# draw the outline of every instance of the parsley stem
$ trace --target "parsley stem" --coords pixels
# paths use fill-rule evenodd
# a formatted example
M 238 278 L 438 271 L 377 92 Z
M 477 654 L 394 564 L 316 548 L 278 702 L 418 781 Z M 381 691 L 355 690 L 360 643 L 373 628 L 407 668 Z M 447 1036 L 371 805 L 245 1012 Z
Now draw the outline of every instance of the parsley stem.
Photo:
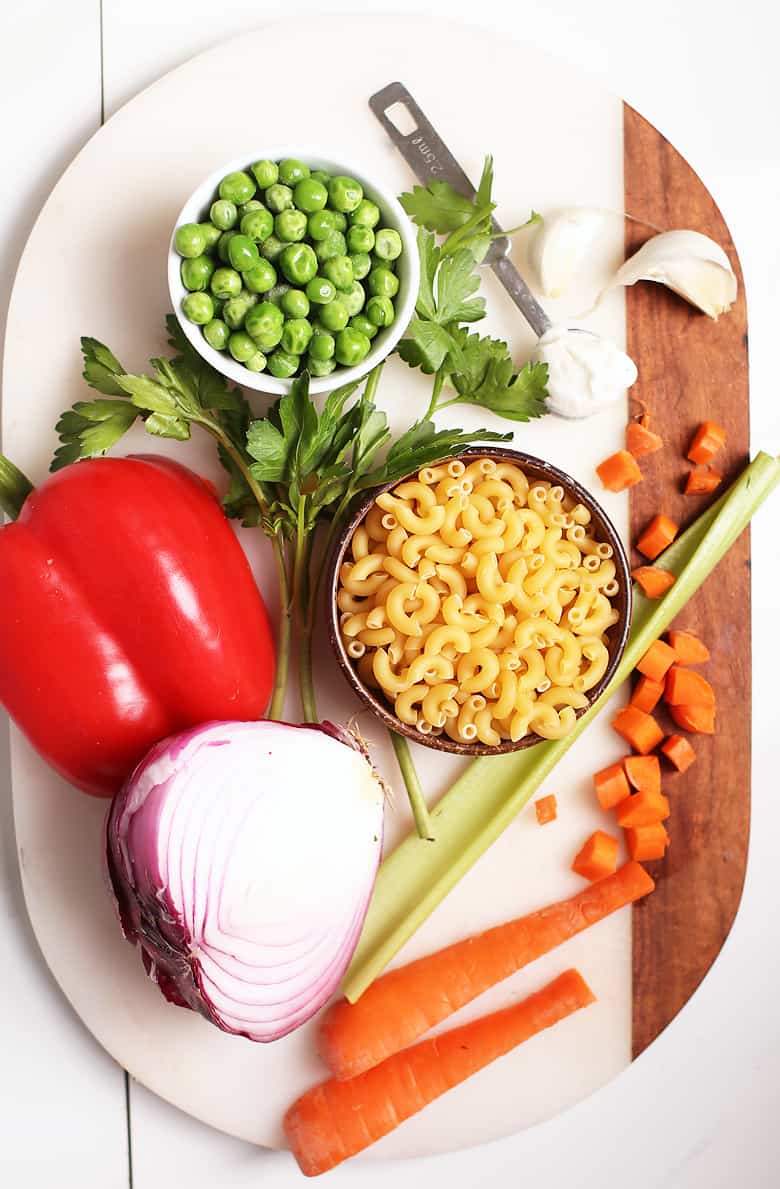
M 0 509 L 12 520 L 16 520 L 25 501 L 34 488 L 29 479 L 5 456 L 0 455 Z
M 479 208 L 474 213 L 465 223 L 450 234 L 441 247 L 441 259 L 455 252 L 462 244 L 479 226 L 483 222 L 490 217 L 495 204 L 491 204 L 487 206 Z
M 431 398 L 423 420 L 430 420 L 439 406 L 438 402 L 447 376 L 442 368 L 435 375 Z
M 429 813 L 407 738 L 390 730 L 389 735 L 406 787 L 418 835 L 422 840 L 435 841 Z
M 289 676 L 289 670 L 292 618 L 290 611 L 289 584 L 283 541 L 278 533 L 271 537 L 271 546 L 278 577 L 280 597 L 280 613 L 275 678 L 271 700 L 267 715 L 270 720 L 278 720 L 282 719 Z

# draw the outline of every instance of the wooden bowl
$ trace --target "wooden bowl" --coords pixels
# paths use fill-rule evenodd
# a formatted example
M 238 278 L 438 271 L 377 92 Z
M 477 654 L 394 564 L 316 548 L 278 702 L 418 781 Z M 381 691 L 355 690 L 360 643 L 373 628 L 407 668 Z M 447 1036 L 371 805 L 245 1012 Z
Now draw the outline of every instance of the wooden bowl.
M 364 684 L 345 648 L 339 628 L 339 613 L 336 600 L 340 568 L 349 549 L 354 531 L 362 521 L 380 493 L 393 489 L 406 480 L 397 479 L 391 483 L 371 490 L 357 507 L 339 536 L 329 564 L 326 587 L 329 637 L 341 670 L 359 698 L 390 729 L 430 748 L 471 757 L 502 754 L 526 748 L 544 740 L 532 732 L 516 742 L 504 739 L 499 745 L 491 746 L 478 741 L 471 743 L 456 742 L 445 735 L 436 736 L 424 735 L 396 717 L 390 705 L 381 694 Z M 577 712 L 577 717 L 585 713 L 611 680 L 627 643 L 631 619 L 632 583 L 627 555 L 616 529 L 593 495 L 567 474 L 547 462 L 521 452 L 500 447 L 472 447 L 453 457 L 461 458 L 488 457 L 517 464 L 531 481 L 543 480 L 562 487 L 592 513 L 591 528 L 595 537 L 612 545 L 619 591 L 611 600 L 620 617 L 608 630 L 610 660 L 603 677 L 587 694 L 589 704 Z M 417 475 L 415 470 L 406 479 Z

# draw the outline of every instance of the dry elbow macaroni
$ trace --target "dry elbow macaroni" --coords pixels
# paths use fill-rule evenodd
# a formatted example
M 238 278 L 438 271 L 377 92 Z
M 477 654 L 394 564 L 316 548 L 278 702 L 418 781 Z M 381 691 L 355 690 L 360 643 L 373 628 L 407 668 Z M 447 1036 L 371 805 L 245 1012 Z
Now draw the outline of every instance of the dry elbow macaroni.
M 588 692 L 601 681 L 611 657 L 606 633 L 619 617 L 611 601 L 619 590 L 611 547 L 589 535 L 590 512 L 555 484 L 529 480 L 517 465 L 479 457 L 466 464 L 460 460 L 422 469 L 417 476 L 380 495 L 351 538 L 351 557 L 341 565 L 337 595 L 342 640 L 363 681 L 381 690 L 399 719 L 424 735 L 446 734 L 455 741 L 495 745 L 533 733 L 548 739 L 561 738 L 573 728 L 577 711 L 588 705 Z

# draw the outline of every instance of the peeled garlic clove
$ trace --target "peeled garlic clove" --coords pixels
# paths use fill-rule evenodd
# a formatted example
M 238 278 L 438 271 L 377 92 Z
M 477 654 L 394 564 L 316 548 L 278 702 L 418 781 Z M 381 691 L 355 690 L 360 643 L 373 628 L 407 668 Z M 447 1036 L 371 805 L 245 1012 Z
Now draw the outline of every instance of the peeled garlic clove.
M 737 296 L 737 281 L 726 253 L 716 242 L 701 233 L 688 230 L 674 230 L 656 235 L 645 243 L 616 273 L 612 285 L 632 285 L 641 280 L 648 280 L 663 284 L 713 319 L 729 310 Z
M 548 365 L 547 410 L 567 418 L 588 418 L 624 395 L 637 379 L 637 369 L 632 359 L 609 340 L 592 332 L 561 326 L 553 326 L 539 339 L 532 358 L 535 362 L 544 362 Z
M 536 231 L 529 249 L 530 264 L 535 272 L 540 291 L 544 296 L 555 298 L 564 294 L 578 270 L 605 221 L 606 212 L 594 208 L 582 207 L 570 207 L 555 211 L 543 218 Z

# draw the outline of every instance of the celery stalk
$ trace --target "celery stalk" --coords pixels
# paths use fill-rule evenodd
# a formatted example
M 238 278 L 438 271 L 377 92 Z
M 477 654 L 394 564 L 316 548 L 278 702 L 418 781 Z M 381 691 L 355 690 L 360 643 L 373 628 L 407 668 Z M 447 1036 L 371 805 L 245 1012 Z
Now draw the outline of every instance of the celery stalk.
M 579 719 L 573 732 L 563 739 L 541 743 L 525 751 L 474 760 L 441 799 L 431 814 L 435 843 L 423 841 L 415 832 L 408 835 L 381 865 L 363 932 L 343 985 L 344 995 L 354 1003 L 453 887 L 518 814 L 559 759 L 567 751 L 630 673 L 647 648 L 665 629 L 700 586 L 747 525 L 752 515 L 780 481 L 780 461 L 761 452 L 727 491 L 678 538 L 657 561 L 676 575 L 676 582 L 660 600 L 649 600 L 635 586 L 632 625 L 627 647 L 613 679 L 594 705 Z

